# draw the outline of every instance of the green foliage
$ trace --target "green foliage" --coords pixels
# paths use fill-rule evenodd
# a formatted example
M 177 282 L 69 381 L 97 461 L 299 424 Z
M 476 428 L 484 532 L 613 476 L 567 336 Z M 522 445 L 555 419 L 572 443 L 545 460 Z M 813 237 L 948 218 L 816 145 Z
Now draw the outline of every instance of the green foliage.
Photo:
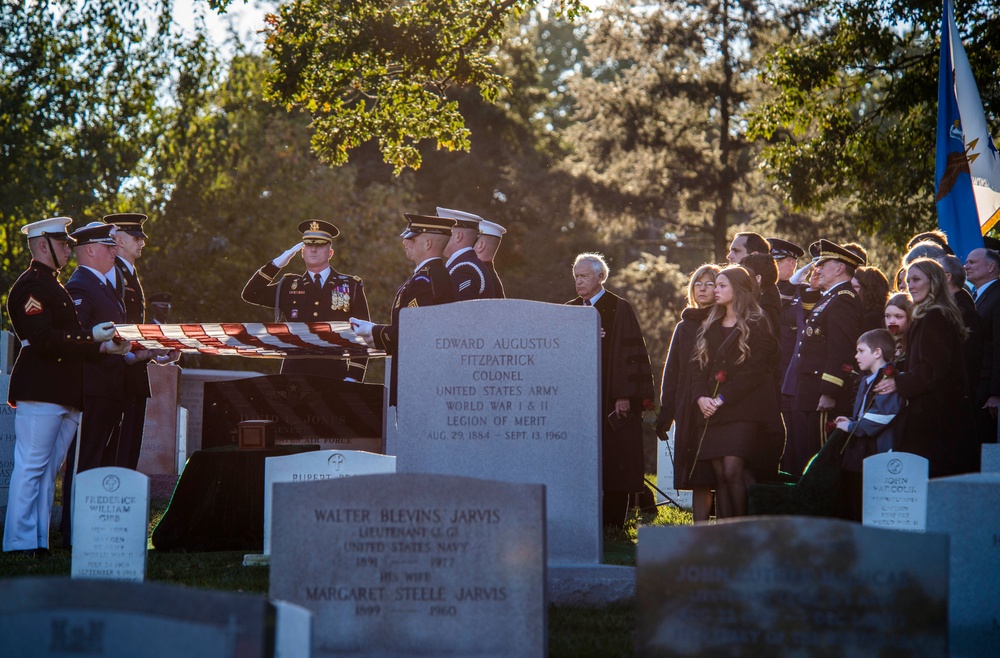
M 465 86 L 476 89 L 484 100 L 494 103 L 507 81 L 496 70 L 495 50 L 509 21 L 535 4 L 535 0 L 504 0 L 496 3 L 477 0 L 430 0 L 423 2 L 305 0 L 280 6 L 278 15 L 269 17 L 267 29 L 267 52 L 276 64 L 268 80 L 268 97 L 290 110 L 306 110 L 313 117 L 313 148 L 326 163 L 347 163 L 349 151 L 374 138 L 386 162 L 393 164 L 395 172 L 421 166 L 421 155 L 416 145 L 424 139 L 434 139 L 438 149 L 469 150 L 469 134 L 457 102 L 448 98 L 449 90 Z M 571 16 L 581 11 L 577 0 L 568 0 L 564 3 Z
M 170 61 L 181 43 L 169 34 L 170 0 L 152 3 L 2 2 L 0 11 L 0 153 L 0 289 L 5 293 L 30 259 L 18 229 L 26 223 L 55 215 L 72 216 L 77 227 L 112 210 L 117 196 L 127 188 L 143 156 L 152 147 L 155 137 L 150 131 L 150 121 L 157 111 L 158 95 L 171 74 Z
M 903 244 L 912 233 L 935 226 L 934 189 L 934 161 L 937 87 L 942 3 L 913 0 L 889 3 L 872 0 L 824 0 L 815 4 L 824 19 L 813 28 L 777 48 L 767 61 L 762 77 L 776 93 L 750 115 L 750 135 L 771 142 L 763 154 L 765 164 L 789 203 L 801 208 L 820 208 L 833 199 L 846 199 L 860 229 L 879 233 L 885 241 Z M 1000 115 L 1000 92 L 995 83 L 995 73 L 1000 67 L 1000 35 L 996 3 L 957 0 L 956 18 L 984 103 L 988 122 L 995 126 Z

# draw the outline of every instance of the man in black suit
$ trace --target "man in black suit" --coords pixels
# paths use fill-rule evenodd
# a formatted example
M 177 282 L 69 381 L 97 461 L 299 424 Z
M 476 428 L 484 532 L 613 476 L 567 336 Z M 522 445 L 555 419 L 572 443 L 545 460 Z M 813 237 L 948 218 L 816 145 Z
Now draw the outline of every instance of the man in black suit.
M 110 342 L 116 331 L 111 323 L 81 326 L 72 299 L 58 280 L 58 273 L 69 261 L 73 239 L 65 232 L 72 220 L 66 216 L 35 221 L 21 228 L 27 239 L 32 258 L 30 265 L 18 278 L 8 295 L 7 310 L 14 332 L 22 344 L 10 378 L 7 404 L 17 409 L 14 422 L 15 444 L 3 538 L 3 550 L 37 554 L 48 552 L 49 522 L 56 475 L 77 430 L 83 405 L 83 373 L 85 361 L 109 352 L 125 353 L 128 342 Z
M 975 391 L 974 403 L 977 410 L 977 433 L 981 443 L 997 443 L 997 410 L 1000 405 L 1000 286 L 996 283 L 1000 275 L 1000 254 L 989 248 L 979 248 L 970 252 L 966 260 L 965 268 L 968 279 L 976 288 L 975 305 L 982 324 L 982 364 L 978 380 L 970 383 L 970 389 Z
M 642 414 L 645 408 L 651 408 L 654 391 L 650 362 L 639 323 L 629 302 L 604 288 L 610 270 L 601 254 L 585 253 L 577 256 L 572 267 L 577 297 L 566 304 L 592 306 L 600 313 L 601 329 L 601 371 L 602 379 L 601 418 L 603 525 L 621 528 L 627 518 L 629 510 L 644 489 L 644 459 L 642 441 Z
M 786 374 L 783 392 L 792 394 L 790 420 L 786 419 L 788 438 L 782 465 L 796 475 L 801 474 L 809 460 L 820 450 L 826 439 L 826 422 L 850 413 L 853 405 L 853 379 L 855 364 L 856 342 L 861 333 L 863 304 L 851 284 L 856 268 L 866 264 L 865 256 L 827 240 L 820 240 L 816 248 L 815 275 L 822 296 L 805 316 L 804 329 L 800 336 Z M 789 381 L 794 381 L 794 391 L 788 391 Z
M 70 449 L 70 458 L 77 458 L 65 470 L 63 493 L 63 542 L 68 546 L 71 539 L 70 516 L 72 483 L 74 474 L 98 467 L 115 465 L 122 423 L 128 399 L 126 384 L 126 356 L 108 353 L 84 368 L 84 405 L 78 450 Z M 87 326 L 110 322 L 121 324 L 127 323 L 124 304 L 105 274 L 114 268 L 117 249 L 115 226 L 99 222 L 93 222 L 75 231 L 72 236 L 77 242 L 74 252 L 79 265 L 67 284 L 66 288 L 73 300 L 81 324 Z M 152 356 L 148 350 L 137 350 L 132 358 L 144 361 Z
M 447 260 L 445 265 L 454 283 L 458 301 L 477 299 L 491 299 L 495 297 L 493 282 L 487 273 L 487 269 L 475 252 L 474 248 L 480 236 L 479 225 L 483 221 L 481 217 L 467 212 L 437 207 L 437 216 L 455 220 L 455 225 L 452 229 L 452 234 L 443 254 Z
M 397 291 L 393 304 L 390 324 L 377 325 L 357 317 L 350 318 L 352 327 L 370 346 L 394 356 L 391 367 L 390 406 L 396 405 L 396 387 L 398 368 L 396 350 L 398 346 L 399 314 L 402 308 L 414 308 L 449 303 L 457 301 L 455 288 L 443 261 L 444 250 L 450 239 L 455 220 L 436 216 L 405 214 L 408 226 L 401 235 L 406 258 L 415 265 L 414 272 Z
M 249 303 L 275 309 L 275 321 L 300 322 L 346 322 L 352 316 L 366 320 L 370 318 L 362 277 L 341 273 L 331 268 L 330 261 L 334 253 L 333 242 L 340 234 L 340 230 L 330 222 L 312 219 L 301 222 L 297 228 L 303 240 L 263 266 L 250 278 L 242 292 L 242 298 Z M 305 374 L 359 382 L 363 381 L 368 359 L 339 359 L 318 357 L 283 359 L 281 374 Z M 287 273 L 279 277 L 278 272 L 288 264 L 297 253 L 301 253 L 307 271 L 302 274 Z

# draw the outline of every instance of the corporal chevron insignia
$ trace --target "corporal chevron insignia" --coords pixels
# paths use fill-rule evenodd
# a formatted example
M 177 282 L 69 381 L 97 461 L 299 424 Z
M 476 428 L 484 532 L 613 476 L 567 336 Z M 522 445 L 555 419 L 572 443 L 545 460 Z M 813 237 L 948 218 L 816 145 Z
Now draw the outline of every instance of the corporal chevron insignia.
M 26 315 L 36 315 L 43 312 L 43 304 L 33 296 L 29 296 L 24 306 L 24 311 Z

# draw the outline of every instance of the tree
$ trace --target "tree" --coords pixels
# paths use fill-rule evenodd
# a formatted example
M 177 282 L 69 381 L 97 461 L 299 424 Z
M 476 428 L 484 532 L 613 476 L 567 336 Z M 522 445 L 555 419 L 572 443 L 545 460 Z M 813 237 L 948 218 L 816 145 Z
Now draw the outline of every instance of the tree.
M 4 295 L 30 258 L 18 228 L 28 222 L 59 214 L 75 218 L 74 228 L 111 210 L 156 138 L 149 129 L 158 97 L 171 73 L 170 63 L 182 42 L 170 34 L 171 1 L 159 1 L 142 17 L 135 7 L 111 2 L 83 3 L 54 1 L 43 3 L 0 2 L 0 166 L 0 290 Z
M 347 163 L 349 150 L 373 139 L 398 174 L 404 167 L 418 168 L 422 159 L 416 145 L 424 139 L 434 139 L 438 149 L 469 150 L 469 133 L 457 103 L 447 95 L 451 90 L 466 86 L 476 89 L 485 100 L 494 101 L 507 81 L 495 71 L 494 49 L 500 42 L 510 20 L 534 5 L 538 0 L 501 0 L 493 3 L 476 0 L 429 0 L 422 2 L 319 0 L 305 0 L 280 6 L 278 14 L 268 17 L 267 52 L 276 63 L 268 85 L 268 96 L 288 109 L 306 110 L 313 117 L 313 148 L 326 163 Z M 579 0 L 559 2 L 570 17 L 581 11 Z
M 822 16 L 811 31 L 799 34 L 776 50 L 764 71 L 764 79 L 777 93 L 751 115 L 751 135 L 771 140 L 763 159 L 786 199 L 799 208 L 816 209 L 833 200 L 845 200 L 861 227 L 899 245 L 914 233 L 935 226 L 934 182 L 937 82 L 942 3 L 910 0 L 888 3 L 875 0 L 824 0 L 816 4 Z M 988 120 L 994 127 L 1000 117 L 1000 90 L 995 83 L 995 73 L 1000 67 L 1000 19 L 996 3 L 983 0 L 955 0 L 956 19 L 982 97 Z
M 592 224 L 611 238 L 633 238 L 633 251 L 676 248 L 695 252 L 688 259 L 692 267 L 711 253 L 718 262 L 728 250 L 727 231 L 735 224 L 770 226 L 788 214 L 756 169 L 757 144 L 746 137 L 745 116 L 763 93 L 755 81 L 758 62 L 774 41 L 803 20 L 798 12 L 781 10 L 775 3 L 726 0 L 695 2 L 676 0 L 652 6 L 635 0 L 619 0 L 606 5 L 599 19 L 590 22 L 588 44 L 590 74 L 576 79 L 570 88 L 576 99 L 576 124 L 568 130 L 568 141 L 576 146 L 569 169 L 588 184 L 580 214 L 591 216 Z

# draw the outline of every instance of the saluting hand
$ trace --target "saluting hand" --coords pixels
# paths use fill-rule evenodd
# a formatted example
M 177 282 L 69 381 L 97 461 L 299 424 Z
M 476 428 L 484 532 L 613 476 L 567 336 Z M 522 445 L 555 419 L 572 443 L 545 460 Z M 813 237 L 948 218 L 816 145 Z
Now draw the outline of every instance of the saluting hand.
M 304 245 L 304 242 L 300 242 L 295 245 L 284 252 L 273 260 L 272 263 L 279 268 L 283 268 L 291 261 L 295 254 L 300 252 Z

